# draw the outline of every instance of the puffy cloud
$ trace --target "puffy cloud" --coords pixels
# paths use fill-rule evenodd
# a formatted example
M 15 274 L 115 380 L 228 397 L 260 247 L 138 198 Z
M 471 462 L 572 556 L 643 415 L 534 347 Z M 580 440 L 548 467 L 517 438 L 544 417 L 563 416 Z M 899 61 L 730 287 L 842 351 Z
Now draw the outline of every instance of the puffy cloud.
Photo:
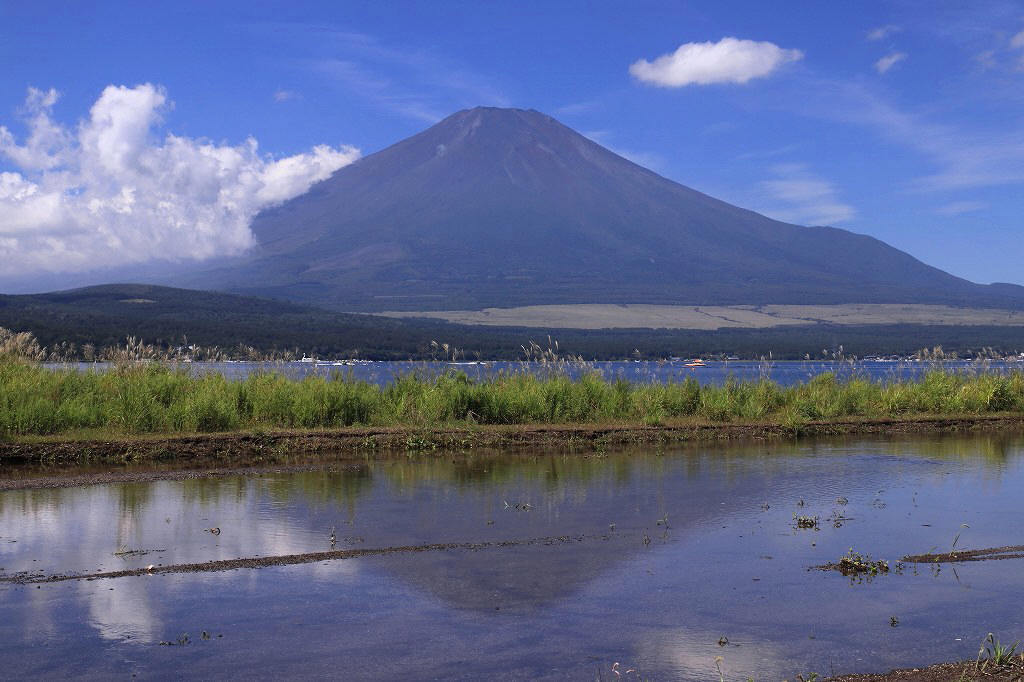
M 891 25 L 885 25 L 872 29 L 867 35 L 867 40 L 872 41 L 877 41 L 882 40 L 902 30 L 902 28 L 898 26 L 890 24 Z
M 306 192 L 311 185 L 358 158 L 358 149 L 320 145 L 308 152 L 277 159 L 260 153 L 255 138 L 233 146 L 168 134 L 160 140 L 155 132 L 169 103 L 163 89 L 147 83 L 135 87 L 107 86 L 78 126 L 70 128 L 53 121 L 51 111 L 58 98 L 56 91 L 29 90 L 25 106 L 27 134 L 20 145 L 8 128 L 0 125 L 0 155 L 12 163 L 15 170 L 0 173 L 0 276 L 15 276 L 36 272 L 76 272 L 159 259 L 172 261 L 238 254 L 253 245 L 250 221 L 260 210 Z
M 762 42 L 726 37 L 717 42 L 687 43 L 680 46 L 675 52 L 660 56 L 652 62 L 642 59 L 632 64 L 629 69 L 631 74 L 640 81 L 663 87 L 680 87 L 692 84 L 733 83 L 744 84 L 753 79 L 767 76 L 784 64 L 800 60 L 804 56 L 800 50 L 784 49 L 770 42 Z
M 6 127 L 0 126 L 0 153 L 6 154 L 20 168 L 31 170 L 42 170 L 51 168 L 62 162 L 58 152 L 67 146 L 69 139 L 67 132 L 51 120 L 49 113 L 58 98 L 58 93 L 52 89 L 44 92 L 35 88 L 29 88 L 24 109 L 27 115 L 30 133 L 24 145 L 17 145 L 12 134 Z
M 874 65 L 879 74 L 884 74 L 896 64 L 907 57 L 906 53 L 895 52 L 879 59 Z

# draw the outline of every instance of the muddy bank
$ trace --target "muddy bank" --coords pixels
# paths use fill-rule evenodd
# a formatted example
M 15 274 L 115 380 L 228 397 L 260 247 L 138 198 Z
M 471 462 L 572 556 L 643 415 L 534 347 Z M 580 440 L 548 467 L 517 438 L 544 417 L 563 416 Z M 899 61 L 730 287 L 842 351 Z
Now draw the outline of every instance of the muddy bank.
M 847 675 L 827 678 L 822 682 L 960 682 L 1019 682 L 1024 679 L 1024 662 L 1019 657 L 1009 664 L 997 666 L 978 662 L 974 660 L 938 664 L 922 668 L 900 669 L 881 674 Z
M 1006 560 L 1024 558 L 1024 545 L 1009 545 L 1000 547 L 956 550 L 940 553 L 929 553 L 903 556 L 896 564 L 896 572 L 901 573 L 904 564 L 942 564 Z M 890 569 L 888 561 L 860 554 L 852 550 L 838 561 L 814 566 L 808 570 L 832 571 L 839 572 L 845 576 L 874 575 L 888 573 Z
M 440 543 L 376 548 L 344 549 L 298 554 L 257 557 L 245 557 L 196 563 L 164 565 L 158 564 L 140 568 L 106 572 L 61 574 L 19 573 L 8 575 L 0 574 L 0 583 L 29 584 L 120 578 L 162 574 L 209 573 L 243 569 L 255 569 L 276 566 L 286 566 L 363 557 L 443 551 L 472 551 L 533 545 L 552 545 L 580 542 L 587 538 L 582 535 L 570 536 L 558 536 L 487 542 Z
M 855 419 L 810 422 L 798 424 L 681 422 L 655 426 L 630 424 L 530 425 L 416 428 L 404 427 L 382 428 L 359 427 L 312 431 L 292 430 L 153 436 L 123 436 L 107 439 L 85 438 L 51 438 L 0 442 L 0 466 L 33 463 L 60 464 L 172 462 L 186 466 L 194 462 L 257 466 L 289 463 L 297 454 L 312 456 L 329 453 L 336 458 L 363 458 L 379 454 L 411 451 L 539 448 L 565 448 L 582 451 L 593 451 L 620 444 L 649 444 L 706 441 L 778 440 L 799 437 L 868 434 L 900 434 L 1010 430 L 1024 430 L 1024 414 L 999 415 L 933 416 L 877 419 Z

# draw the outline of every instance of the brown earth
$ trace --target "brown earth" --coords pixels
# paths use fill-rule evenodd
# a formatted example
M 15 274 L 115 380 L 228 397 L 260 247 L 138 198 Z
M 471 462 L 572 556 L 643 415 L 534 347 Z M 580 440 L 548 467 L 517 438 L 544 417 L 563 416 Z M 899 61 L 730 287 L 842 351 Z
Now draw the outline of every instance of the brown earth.
M 975 660 L 937 664 L 929 667 L 894 670 L 883 674 L 849 675 L 828 678 L 822 682 L 958 682 L 962 680 L 966 682 L 1021 682 L 1024 678 L 1024 662 L 1018 657 L 1011 664 L 996 666 L 984 662 L 980 664 Z
M 773 440 L 812 436 L 965 432 L 1024 429 L 1024 414 L 1003 414 L 999 415 L 915 416 L 896 418 L 854 418 L 835 421 L 816 421 L 790 425 L 771 423 L 677 421 L 655 426 L 632 424 L 508 425 L 420 427 L 353 427 L 328 430 L 284 430 L 226 433 L 121 435 L 107 439 L 87 436 L 60 436 L 0 441 L 0 477 L 8 464 L 98 464 L 146 462 L 212 466 L 219 464 L 233 467 L 290 464 L 300 455 L 313 457 L 330 454 L 334 461 L 417 451 L 450 450 L 564 448 L 582 451 L 593 451 L 620 444 L 660 444 L 701 441 Z
M 218 572 L 242 569 L 250 569 L 313 563 L 325 561 L 372 556 L 439 551 L 470 551 L 531 545 L 552 545 L 583 541 L 586 536 L 554 536 L 516 540 L 452 543 L 440 543 L 376 548 L 344 549 L 299 554 L 256 557 L 244 557 L 187 564 L 151 565 L 147 567 L 108 572 L 60 574 L 48 574 L 24 572 L 9 575 L 0 575 L 0 583 L 28 584 L 135 577 L 145 575 Z

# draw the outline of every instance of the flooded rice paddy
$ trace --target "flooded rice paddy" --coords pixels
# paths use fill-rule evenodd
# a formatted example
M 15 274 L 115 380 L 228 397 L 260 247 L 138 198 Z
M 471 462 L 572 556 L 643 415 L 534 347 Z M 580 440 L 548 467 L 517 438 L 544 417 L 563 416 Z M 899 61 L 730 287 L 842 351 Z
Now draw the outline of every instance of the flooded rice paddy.
M 425 678 L 718 679 L 716 656 L 728 681 L 876 671 L 974 656 L 988 631 L 1010 641 L 1024 636 L 1024 559 L 936 564 L 896 564 L 904 556 L 1024 544 L 1024 436 L 985 436 L 889 440 L 848 440 L 624 450 L 598 454 L 421 455 L 338 465 L 329 470 L 0 491 L 0 677 L 262 678 L 293 675 L 372 679 Z M 859 578 L 813 569 L 851 550 L 889 561 L 890 572 Z

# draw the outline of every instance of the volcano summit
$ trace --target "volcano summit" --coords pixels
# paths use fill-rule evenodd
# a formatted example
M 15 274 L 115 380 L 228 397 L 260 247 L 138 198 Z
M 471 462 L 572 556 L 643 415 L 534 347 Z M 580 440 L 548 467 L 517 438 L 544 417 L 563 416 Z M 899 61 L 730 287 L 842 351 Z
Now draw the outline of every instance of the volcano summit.
M 1012 308 L 1024 308 L 1024 286 L 975 284 L 938 270 L 872 237 L 830 227 L 803 227 L 780 222 L 702 194 L 624 159 L 542 113 L 531 110 L 476 108 L 453 114 L 427 130 L 347 166 L 306 193 L 258 216 L 252 227 L 259 246 L 248 256 L 207 271 L 187 284 L 355 311 L 467 309 L 552 304 L 761 305 L 765 304 L 922 303 Z

